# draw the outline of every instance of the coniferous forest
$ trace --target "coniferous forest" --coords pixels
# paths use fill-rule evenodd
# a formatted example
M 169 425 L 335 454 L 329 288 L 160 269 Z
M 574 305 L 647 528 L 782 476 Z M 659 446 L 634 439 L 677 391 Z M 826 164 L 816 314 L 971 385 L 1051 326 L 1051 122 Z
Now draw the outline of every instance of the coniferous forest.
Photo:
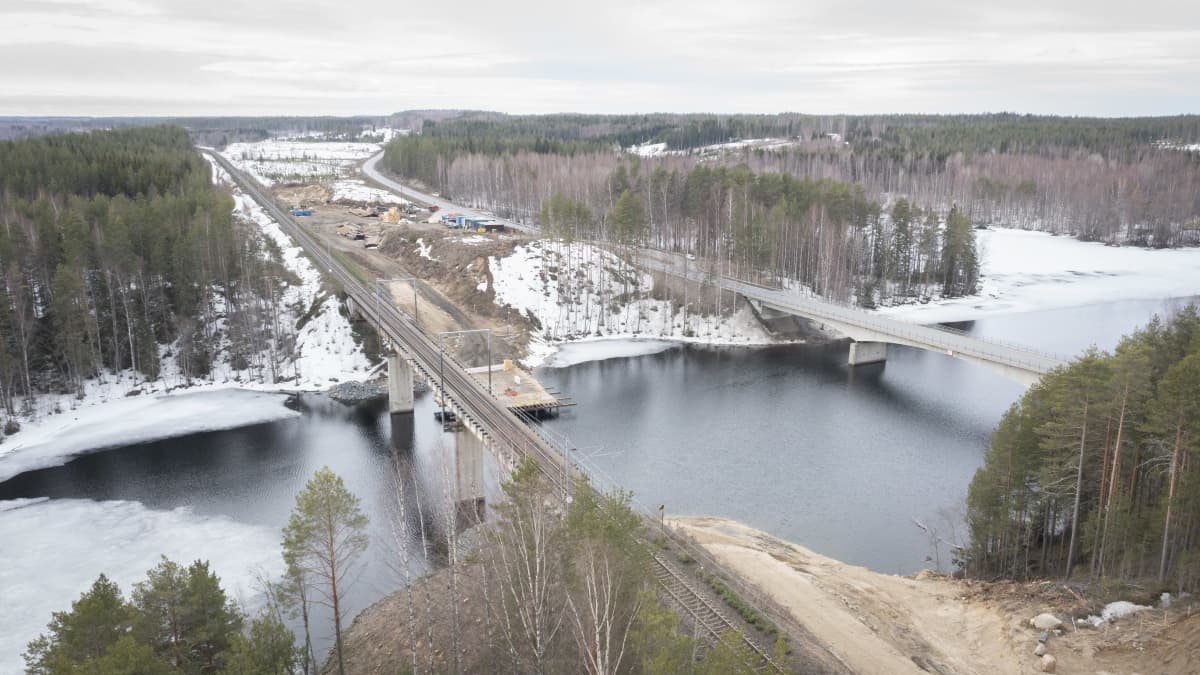
M 102 372 L 131 369 L 148 380 L 158 377 L 162 356 L 173 357 L 183 377 L 202 377 L 212 368 L 216 343 L 226 337 L 233 359 L 248 362 L 261 350 L 258 312 L 270 311 L 273 282 L 285 274 L 263 253 L 261 239 L 233 219 L 231 198 L 213 186 L 210 166 L 193 148 L 187 133 L 180 127 L 157 126 L 45 137 L 0 143 L 0 407 L 11 416 L 38 392 L 80 392 L 84 381 Z
M 1200 315 L 1192 305 L 1168 321 L 1157 320 L 1125 338 L 1111 354 L 1090 350 L 1065 367 L 1048 374 L 1003 416 L 967 496 L 971 544 L 965 555 L 968 569 L 976 575 L 1016 578 L 1051 576 L 1081 580 L 1155 578 L 1167 588 L 1195 591 L 1200 585 Z

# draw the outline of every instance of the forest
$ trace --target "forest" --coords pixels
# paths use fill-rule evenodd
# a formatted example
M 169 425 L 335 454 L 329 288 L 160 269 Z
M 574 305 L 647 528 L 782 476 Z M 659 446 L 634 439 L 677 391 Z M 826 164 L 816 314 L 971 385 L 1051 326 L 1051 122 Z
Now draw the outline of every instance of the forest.
M 983 465 L 972 481 L 967 498 L 971 547 L 964 551 L 967 570 L 982 577 L 1000 576 L 1018 579 L 1053 576 L 1067 579 L 1124 581 L 1154 579 L 1164 591 L 1200 590 L 1200 314 L 1193 304 L 1168 320 L 1153 319 L 1146 327 L 1124 338 L 1112 353 L 1090 350 L 1070 364 L 1045 376 L 1006 413 L 993 434 Z
M 670 167 L 635 157 L 592 162 L 601 155 L 570 155 L 530 152 L 492 158 L 480 154 L 461 157 L 448 167 L 437 155 L 440 139 L 420 136 L 389 144 L 385 156 L 392 170 L 403 175 L 413 172 L 440 186 L 436 174 L 446 168 L 451 194 L 504 214 L 513 214 L 490 196 L 525 196 L 517 217 L 540 222 L 545 231 L 566 239 L 603 241 L 628 247 L 646 246 L 692 253 L 714 262 L 724 274 L 770 284 L 802 284 L 829 298 L 866 305 L 972 294 L 977 288 L 979 264 L 971 221 L 961 208 L 921 208 L 901 197 L 887 211 L 860 186 L 836 179 L 800 177 L 788 173 L 750 170 L 745 164 L 731 166 L 692 162 Z M 523 161 L 533 168 L 510 175 L 516 184 L 508 184 L 503 170 Z M 446 141 L 456 147 L 466 140 Z
M 752 241 L 771 243 L 780 258 L 804 260 L 804 246 L 833 254 L 832 270 L 788 277 L 808 283 L 825 276 L 820 292 L 841 299 L 856 298 L 863 304 L 918 300 L 927 297 L 934 284 L 913 284 L 904 268 L 931 257 L 913 249 L 914 239 L 891 216 L 902 199 L 901 212 L 936 213 L 942 237 L 952 209 L 976 227 L 1001 226 L 1048 231 L 1111 244 L 1163 247 L 1200 244 L 1200 153 L 1181 149 L 1200 138 L 1200 116 L 1116 119 L 1038 117 L 1006 114 L 946 116 L 666 115 L 614 116 L 584 115 L 514 116 L 468 114 L 426 123 L 420 134 L 394 140 L 386 149 L 385 166 L 400 177 L 417 180 L 448 197 L 526 222 L 539 223 L 547 202 L 558 194 L 586 205 L 601 237 L 606 229 L 603 222 L 626 186 L 643 204 L 651 230 L 669 229 L 677 249 L 707 253 L 719 248 L 725 265 L 738 265 L 755 257 Z M 767 220 L 776 203 L 768 199 L 752 207 L 717 190 L 703 210 L 683 197 L 697 192 L 690 184 L 714 176 L 753 176 L 757 182 L 778 182 L 784 177 L 821 185 L 846 184 L 846 190 L 878 205 L 878 213 L 843 224 L 811 210 L 799 224 L 793 207 L 781 211 L 812 234 L 805 242 L 774 238 Z M 642 143 L 662 143 L 664 147 L 644 157 L 623 150 Z M 785 263 L 762 270 L 769 274 L 795 274 L 796 266 Z M 740 237 L 732 231 L 739 216 L 755 234 Z M 770 144 L 756 144 L 752 139 L 774 139 Z M 724 235 L 712 227 L 723 220 Z
M 163 359 L 168 357 L 184 379 L 205 376 L 222 349 L 238 368 L 253 364 L 275 335 L 268 335 L 279 285 L 290 273 L 272 260 L 260 236 L 233 219 L 231 198 L 213 186 L 210 165 L 193 149 L 187 133 L 180 127 L 157 126 L 79 134 L 64 134 L 0 143 L 0 410 L 12 417 L 39 392 L 82 393 L 84 382 L 104 372 L 131 370 L 146 379 L 158 378 Z

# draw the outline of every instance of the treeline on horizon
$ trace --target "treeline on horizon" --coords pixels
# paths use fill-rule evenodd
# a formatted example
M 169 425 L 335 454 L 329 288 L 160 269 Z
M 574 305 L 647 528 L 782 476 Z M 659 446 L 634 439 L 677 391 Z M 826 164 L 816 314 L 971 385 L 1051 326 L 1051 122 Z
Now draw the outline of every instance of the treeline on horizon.
M 946 215 L 956 204 L 975 225 L 997 225 L 1075 235 L 1084 240 L 1157 247 L 1200 244 L 1200 153 L 1176 149 L 1200 140 L 1200 116 L 1114 119 L 1007 115 L 907 115 L 845 116 L 773 115 L 576 115 L 508 116 L 472 112 L 456 118 L 426 121 L 420 134 L 394 140 L 387 148 L 386 167 L 402 177 L 415 179 L 455 199 L 494 210 L 503 215 L 536 222 L 544 202 L 556 192 L 586 203 L 594 213 L 609 209 L 615 199 L 606 185 L 618 165 L 632 160 L 619 149 L 642 143 L 665 142 L 669 152 L 639 160 L 652 171 L 660 167 L 685 175 L 698 165 L 744 167 L 756 174 L 777 173 L 812 179 L 831 179 L 857 185 L 886 212 L 899 197 Z M 731 140 L 780 139 L 773 147 L 711 147 Z
M 234 221 L 230 196 L 213 187 L 210 166 L 193 148 L 186 131 L 179 127 L 155 126 L 0 142 L 0 409 L 12 417 L 39 393 L 82 393 L 84 382 L 102 372 L 132 369 L 147 380 L 159 377 L 161 357 L 172 356 L 183 378 L 201 377 L 210 372 L 219 347 L 226 348 L 238 367 L 252 367 L 273 338 L 266 334 L 276 312 L 273 297 L 287 272 L 270 260 L 259 237 Z
M 1200 143 L 1200 115 L 1116 118 L 1025 115 L 1012 113 L 927 115 L 911 114 L 851 115 L 773 114 L 641 114 L 619 115 L 575 114 L 521 115 L 467 111 L 424 121 L 421 134 L 428 137 L 457 138 L 484 148 L 500 139 L 506 139 L 505 147 L 554 152 L 555 143 L 577 143 L 577 149 L 597 149 L 663 142 L 668 149 L 685 151 L 736 140 L 772 138 L 810 140 L 837 133 L 843 141 L 863 149 L 879 144 L 908 151 L 930 153 L 945 158 L 955 153 L 1032 153 L 1067 156 L 1081 150 L 1118 158 L 1160 141 Z
M 1043 577 L 1140 583 L 1151 592 L 1200 590 L 1200 315 L 1193 304 L 1169 320 L 1154 319 L 1144 328 L 1124 338 L 1111 354 L 1092 349 L 1068 365 L 1048 374 L 1005 413 L 969 489 L 967 517 L 972 543 L 963 551 L 967 570 L 975 576 L 1023 579 Z

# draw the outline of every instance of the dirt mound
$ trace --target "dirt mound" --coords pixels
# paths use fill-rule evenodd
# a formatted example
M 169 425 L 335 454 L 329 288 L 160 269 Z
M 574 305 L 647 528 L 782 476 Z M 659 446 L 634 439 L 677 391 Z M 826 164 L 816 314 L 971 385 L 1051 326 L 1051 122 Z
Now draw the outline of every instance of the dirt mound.
M 319 184 L 280 187 L 275 191 L 278 198 L 288 205 L 295 206 L 309 206 L 319 204 L 327 204 L 332 197 L 332 191 L 326 186 Z
M 495 306 L 489 257 L 508 255 L 519 241 L 514 237 L 468 233 L 413 230 L 405 225 L 386 232 L 379 250 L 397 260 L 416 276 L 433 285 L 451 301 L 477 315 L 487 317 L 503 317 L 503 309 Z

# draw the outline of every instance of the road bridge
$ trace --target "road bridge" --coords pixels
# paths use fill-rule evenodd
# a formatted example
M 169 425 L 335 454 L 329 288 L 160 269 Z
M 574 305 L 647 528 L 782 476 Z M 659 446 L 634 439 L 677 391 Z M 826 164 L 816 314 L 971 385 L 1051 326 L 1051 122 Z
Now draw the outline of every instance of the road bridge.
M 1034 384 L 1046 373 L 1067 363 L 1066 357 L 1035 350 L 1026 346 L 976 337 L 947 327 L 913 324 L 851 306 L 838 304 L 816 296 L 761 285 L 728 277 L 703 267 L 681 255 L 643 248 L 640 262 L 647 267 L 691 280 L 715 285 L 743 296 L 760 311 L 786 314 L 814 321 L 851 339 L 848 363 L 852 365 L 882 362 L 886 359 L 888 345 L 901 345 L 939 353 L 981 365 L 1028 386 Z

